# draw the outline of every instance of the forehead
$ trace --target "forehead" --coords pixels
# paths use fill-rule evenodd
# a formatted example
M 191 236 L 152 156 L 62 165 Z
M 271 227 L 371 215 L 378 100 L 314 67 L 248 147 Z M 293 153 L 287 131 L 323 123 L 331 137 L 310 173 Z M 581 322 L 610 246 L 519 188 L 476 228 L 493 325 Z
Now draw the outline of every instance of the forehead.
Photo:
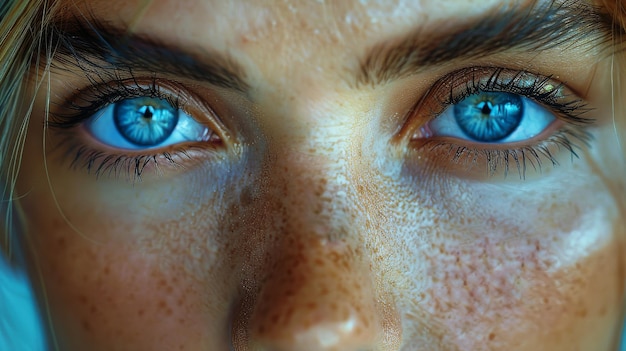
M 479 16 L 490 10 L 528 1 L 490 0 L 473 1 L 469 0 L 351 0 L 334 1 L 328 0 L 268 0 L 264 1 L 246 0 L 189 0 L 185 1 L 171 0 L 88 0 L 80 2 L 70 2 L 81 12 L 91 12 L 99 18 L 127 25 L 142 33 L 157 36 L 167 41 L 174 41 L 184 46 L 203 47 L 220 50 L 235 50 L 260 45 L 276 56 L 280 53 L 305 57 L 312 56 L 321 46 L 326 50 L 339 47 L 345 51 L 347 45 L 370 45 L 413 29 L 423 27 L 432 33 L 433 27 L 445 30 L 445 25 L 451 18 L 455 24 Z

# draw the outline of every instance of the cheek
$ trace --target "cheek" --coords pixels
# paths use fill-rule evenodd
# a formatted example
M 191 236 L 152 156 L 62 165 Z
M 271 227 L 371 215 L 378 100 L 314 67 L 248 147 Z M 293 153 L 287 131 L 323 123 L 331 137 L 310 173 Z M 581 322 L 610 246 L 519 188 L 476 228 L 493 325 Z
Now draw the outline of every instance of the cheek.
M 393 247 L 407 247 L 406 254 L 397 255 L 396 263 L 405 273 L 398 273 L 404 279 L 398 300 L 404 315 L 404 335 L 407 340 L 426 340 L 442 349 L 475 350 L 489 345 L 489 349 L 542 350 L 593 350 L 610 349 L 618 336 L 622 302 L 623 248 L 621 242 L 623 225 L 613 210 L 612 201 L 604 189 L 587 189 L 572 195 L 558 196 L 550 190 L 523 194 L 496 192 L 497 188 L 490 188 L 490 194 L 499 194 L 496 200 L 484 200 L 478 188 L 465 188 L 461 203 L 453 199 L 437 200 L 436 203 L 445 203 L 448 209 L 426 207 L 406 222 L 433 224 L 417 230 L 413 224 L 394 229 L 400 239 Z M 413 202 L 428 201 L 417 197 Z M 426 218 L 440 218 L 429 222 Z M 399 214 L 397 222 L 403 223 Z M 452 212 L 454 216 L 442 215 Z
M 597 345 L 613 342 L 611 337 L 619 312 L 615 307 L 621 305 L 617 251 L 609 244 L 570 266 L 556 268 L 549 258 L 553 254 L 542 252 L 540 241 L 517 245 L 513 248 L 486 242 L 477 243 L 471 248 L 464 246 L 449 246 L 438 255 L 437 263 L 430 266 L 428 273 L 428 286 L 415 302 L 424 309 L 417 315 L 436 325 L 445 340 L 463 349 L 476 349 L 487 343 L 497 349 L 507 346 L 517 345 L 519 350 L 569 350 L 578 347 L 582 349 L 605 349 Z
M 40 276 L 41 291 L 45 291 L 50 310 L 59 340 L 68 343 L 61 349 L 74 350 L 89 345 L 100 345 L 106 349 L 108 345 L 124 345 L 128 349 L 155 349 L 202 348 L 210 339 L 213 344 L 227 334 L 223 324 L 214 321 L 226 319 L 225 304 L 217 298 L 225 295 L 219 293 L 206 296 L 208 290 L 197 287 L 198 277 L 180 265 L 165 262 L 164 256 L 148 253 L 139 245 L 111 240 L 104 243 L 96 243 L 81 236 L 62 223 L 39 218 L 36 225 L 31 228 L 33 248 L 35 265 L 40 271 L 32 276 Z M 220 284 L 213 284 L 213 291 L 221 290 Z M 212 275 L 212 282 L 218 281 L 219 277 Z

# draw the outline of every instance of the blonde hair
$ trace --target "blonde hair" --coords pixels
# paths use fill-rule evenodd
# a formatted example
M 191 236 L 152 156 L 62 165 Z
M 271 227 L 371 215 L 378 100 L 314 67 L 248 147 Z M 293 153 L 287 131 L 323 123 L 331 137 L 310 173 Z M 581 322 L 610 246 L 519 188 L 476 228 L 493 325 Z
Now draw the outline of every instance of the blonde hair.
M 615 21 L 617 25 L 621 26 L 622 28 L 626 28 L 626 1 L 622 0 L 600 0 L 599 2 L 601 6 L 605 8 L 608 14 L 610 14 Z
M 30 112 L 23 109 L 25 99 L 29 95 L 24 93 L 24 78 L 30 70 L 30 66 L 39 53 L 41 31 L 34 26 L 42 24 L 43 13 L 48 7 L 44 0 L 31 0 L 27 1 L 13 0 L 6 0 L 0 7 L 0 64 L 0 208 L 4 212 L 0 219 L 0 249 L 4 250 L 11 257 L 13 218 L 14 216 L 12 202 L 14 195 L 14 186 L 19 172 L 22 150 L 26 133 Z
M 613 110 L 614 114 L 618 111 L 626 111 L 626 102 L 623 101 L 626 94 L 622 92 L 622 81 L 626 79 L 626 69 L 623 67 L 626 62 L 616 58 L 626 59 L 626 54 L 623 46 L 624 38 L 621 37 L 626 29 L 626 0 L 599 0 L 599 5 L 604 8 L 613 20 L 614 27 L 622 30 L 614 30 L 613 39 L 614 46 L 613 61 L 613 76 L 612 87 L 614 103 Z M 626 129 L 622 124 L 626 123 L 626 118 L 619 120 L 614 117 L 614 124 L 616 129 L 617 137 L 621 140 L 622 154 L 626 156 L 626 140 L 622 140 L 626 133 Z

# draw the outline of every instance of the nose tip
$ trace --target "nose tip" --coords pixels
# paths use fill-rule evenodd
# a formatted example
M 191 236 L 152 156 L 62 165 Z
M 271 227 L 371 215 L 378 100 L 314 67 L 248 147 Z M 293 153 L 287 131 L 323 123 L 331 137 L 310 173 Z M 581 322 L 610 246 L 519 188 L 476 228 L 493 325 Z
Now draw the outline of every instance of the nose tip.
M 372 343 L 372 336 L 376 334 L 370 324 L 373 323 L 371 314 L 366 310 L 357 306 L 352 306 L 348 303 L 337 302 L 333 303 L 305 301 L 296 302 L 300 305 L 297 310 L 292 301 L 285 306 L 286 310 L 273 312 L 265 311 L 253 321 L 253 328 L 251 332 L 252 344 L 263 350 L 278 350 L 282 351 L 299 350 L 321 351 L 332 350 L 362 350 Z
M 380 344 L 384 337 L 383 322 L 390 319 L 382 317 L 369 272 L 369 265 L 360 258 L 359 254 L 346 245 L 328 245 L 320 242 L 303 245 L 301 251 L 296 250 L 286 255 L 272 268 L 270 276 L 264 281 L 258 296 L 252 304 L 250 317 L 239 326 L 246 329 L 246 346 L 234 349 L 273 351 L 329 351 L 333 350 L 356 351 L 390 349 Z
M 355 313 L 348 316 L 345 320 L 333 322 L 329 321 L 322 321 L 322 315 L 318 320 L 312 319 L 304 322 L 299 331 L 292 328 L 285 328 L 285 331 L 281 333 L 268 333 L 261 327 L 252 333 L 253 344 L 261 350 L 271 351 L 280 351 L 303 350 L 313 351 L 348 350 L 363 350 L 370 349 L 367 345 L 371 343 L 368 335 L 363 331 L 368 328 L 363 328 L 361 317 Z

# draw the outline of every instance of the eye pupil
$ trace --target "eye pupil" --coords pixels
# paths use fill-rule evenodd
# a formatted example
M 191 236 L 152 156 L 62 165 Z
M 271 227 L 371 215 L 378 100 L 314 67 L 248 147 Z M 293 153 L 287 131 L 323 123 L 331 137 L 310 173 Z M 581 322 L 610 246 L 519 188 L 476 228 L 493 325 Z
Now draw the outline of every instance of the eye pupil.
M 116 128 L 125 139 L 135 145 L 142 146 L 155 146 L 166 140 L 173 132 L 178 122 L 178 110 L 173 107 L 166 101 L 161 99 L 145 97 L 124 100 L 116 103 L 113 113 Z
M 154 108 L 151 106 L 144 106 L 139 109 L 139 113 L 141 113 L 143 114 L 143 118 L 147 119 L 151 119 L 153 117 L 154 113 Z
M 492 106 L 490 102 L 486 101 L 487 102 L 482 102 L 477 105 L 477 106 L 481 111 L 482 114 L 485 115 L 484 118 L 488 118 L 491 113 L 492 109 Z
M 483 92 L 469 96 L 454 106 L 454 116 L 460 128 L 471 138 L 477 141 L 484 142 L 491 142 L 503 139 L 511 134 L 519 125 L 524 114 L 522 98 L 515 94 L 500 92 Z

